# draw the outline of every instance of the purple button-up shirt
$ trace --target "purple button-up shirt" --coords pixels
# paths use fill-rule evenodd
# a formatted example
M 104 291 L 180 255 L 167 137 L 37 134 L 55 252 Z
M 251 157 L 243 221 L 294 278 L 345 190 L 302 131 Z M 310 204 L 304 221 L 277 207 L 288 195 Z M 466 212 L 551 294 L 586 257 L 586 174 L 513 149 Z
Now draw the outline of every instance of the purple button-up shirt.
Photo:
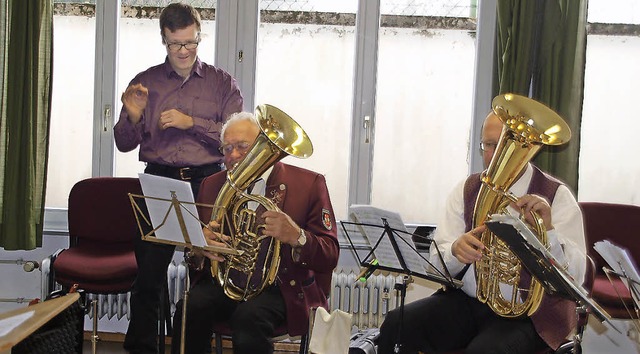
M 113 129 L 117 148 L 123 152 L 131 151 L 140 145 L 139 160 L 158 164 L 178 167 L 203 165 L 222 162 L 223 158 L 218 149 L 220 145 L 220 129 L 231 113 L 242 111 L 243 99 L 235 79 L 225 71 L 202 62 L 198 58 L 188 79 L 185 80 L 173 70 L 168 60 L 161 64 L 150 68 L 140 73 L 131 81 L 130 85 L 140 83 L 149 90 L 148 103 L 138 124 L 132 124 L 124 107 L 121 111 L 119 120 Z M 162 131 L 159 126 L 160 113 L 171 109 L 175 109 L 194 118 L 194 126 L 186 130 L 171 128 Z

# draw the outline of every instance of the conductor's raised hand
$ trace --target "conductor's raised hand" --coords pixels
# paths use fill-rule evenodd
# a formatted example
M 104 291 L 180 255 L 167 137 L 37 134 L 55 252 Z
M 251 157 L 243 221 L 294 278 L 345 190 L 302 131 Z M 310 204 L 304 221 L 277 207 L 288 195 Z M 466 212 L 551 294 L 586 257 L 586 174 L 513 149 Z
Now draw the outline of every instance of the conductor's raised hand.
M 141 84 L 139 82 L 138 84 L 130 85 L 125 91 L 122 95 L 121 100 L 131 122 L 131 123 L 136 124 L 139 122 L 142 116 L 143 112 L 146 107 L 148 100 L 148 89 Z
M 203 232 L 207 243 L 209 246 L 224 247 L 228 247 L 228 243 L 231 238 L 227 235 L 220 233 L 220 227 L 218 223 L 212 220 L 207 226 L 203 228 Z M 213 261 L 223 262 L 226 259 L 218 253 L 204 250 L 202 253 L 203 255 Z
M 459 261 L 465 264 L 469 264 L 473 262 L 481 259 L 485 245 L 481 242 L 480 238 L 482 234 L 486 229 L 486 225 L 481 225 L 462 235 L 453 243 L 451 247 L 452 253 Z

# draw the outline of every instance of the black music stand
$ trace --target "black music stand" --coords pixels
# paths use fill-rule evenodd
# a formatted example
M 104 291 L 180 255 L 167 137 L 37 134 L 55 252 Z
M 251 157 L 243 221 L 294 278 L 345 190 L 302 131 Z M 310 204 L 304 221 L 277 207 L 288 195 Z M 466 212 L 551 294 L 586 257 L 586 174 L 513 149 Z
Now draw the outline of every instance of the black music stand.
M 519 259 L 530 274 L 540 282 L 548 293 L 560 296 L 576 302 L 576 315 L 579 316 L 588 312 L 594 314 L 600 321 L 609 323 L 616 331 L 621 332 L 610 322 L 611 316 L 593 300 L 582 286 L 576 282 L 573 278 L 540 241 L 529 227 L 521 219 L 511 215 L 495 214 L 485 224 L 491 231 L 508 245 L 512 251 Z M 584 326 L 580 327 L 577 331 L 573 341 L 573 347 L 574 353 L 580 353 L 582 337 Z
M 640 320 L 638 319 L 640 314 L 639 306 L 640 300 L 640 275 L 633 259 L 628 250 L 617 245 L 608 240 L 605 240 L 594 243 L 593 247 L 602 257 L 610 267 L 603 266 L 602 268 L 617 294 L 620 300 L 637 330 L 640 332 Z M 613 283 L 612 276 L 618 277 L 628 289 L 633 301 L 633 309 L 634 315 L 617 289 Z
M 394 289 L 400 292 L 400 324 L 398 328 L 398 335 L 394 350 L 397 354 L 402 346 L 402 327 L 407 285 L 412 282 L 413 276 L 436 282 L 454 288 L 459 288 L 463 285 L 461 281 L 453 278 L 445 266 L 444 273 L 435 267 L 424 257 L 420 253 L 413 244 L 412 238 L 414 234 L 407 232 L 399 214 L 366 205 L 355 205 L 350 208 L 350 213 L 357 222 L 340 221 L 342 228 L 360 266 L 364 268 L 358 278 L 363 282 L 377 269 L 403 274 L 402 283 L 396 283 Z M 364 258 L 360 258 L 358 251 L 359 247 L 355 246 L 345 225 L 352 226 L 352 233 L 356 229 L 369 244 L 369 250 Z M 441 264 L 445 264 L 438 248 L 438 254 Z M 430 272 L 425 269 L 426 264 L 436 272 Z M 432 246 L 438 246 L 431 240 Z
M 145 241 L 182 247 L 186 250 L 191 249 L 201 250 L 231 255 L 241 255 L 244 251 L 237 250 L 227 243 L 227 247 L 220 247 L 208 245 L 202 231 L 209 226 L 200 220 L 198 214 L 197 207 L 211 208 L 212 212 L 218 207 L 209 204 L 195 203 L 190 183 L 165 177 L 145 174 L 138 174 L 144 195 L 129 194 L 130 200 L 142 239 Z M 183 306 L 180 353 L 184 353 L 185 340 L 186 310 L 190 285 L 189 272 L 186 271 L 186 284 L 183 295 Z M 219 230 L 223 230 L 228 222 L 225 217 Z M 184 255 L 185 263 L 190 264 L 186 251 Z M 164 343 L 164 335 L 161 331 L 160 343 Z M 163 345 L 161 351 L 165 349 Z

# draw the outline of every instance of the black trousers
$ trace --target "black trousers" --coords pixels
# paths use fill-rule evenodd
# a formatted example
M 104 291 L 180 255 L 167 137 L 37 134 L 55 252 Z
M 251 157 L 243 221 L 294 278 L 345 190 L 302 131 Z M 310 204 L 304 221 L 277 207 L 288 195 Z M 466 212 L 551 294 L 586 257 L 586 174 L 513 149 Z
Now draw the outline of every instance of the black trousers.
M 250 300 L 239 302 L 232 300 L 225 295 L 221 286 L 211 277 L 209 269 L 204 269 L 210 274 L 204 276 L 190 289 L 187 299 L 187 311 L 185 331 L 185 353 L 192 354 L 207 353 L 211 352 L 211 343 L 213 332 L 213 324 L 223 322 L 228 324 L 233 332 L 232 337 L 234 354 L 266 354 L 273 353 L 272 337 L 276 328 L 284 324 L 286 320 L 286 310 L 285 303 L 279 288 L 275 285 L 267 288 L 261 293 Z M 177 306 L 173 321 L 172 354 L 180 353 L 183 304 L 182 299 Z
M 158 353 L 158 338 L 159 330 L 164 331 L 163 324 L 159 324 L 159 310 L 162 303 L 161 295 L 167 284 L 167 269 L 173 257 L 175 246 L 143 241 L 138 237 L 135 246 L 135 251 L 138 268 L 138 274 L 131 290 L 130 307 L 131 311 L 129 324 L 123 345 L 125 349 L 132 353 Z M 168 177 L 176 178 L 176 169 L 160 169 L 155 166 L 149 166 L 145 169 L 146 173 Z M 198 193 L 201 181 L 207 176 L 198 174 L 189 180 L 195 197 Z M 214 167 L 208 167 L 207 172 L 217 172 Z M 148 233 L 151 229 L 143 227 L 143 232 Z M 142 205 L 143 212 L 147 208 Z M 167 312 L 164 316 L 171 316 Z M 218 164 L 217 170 L 221 169 Z
M 437 291 L 429 297 L 406 304 L 402 313 L 398 307 L 387 314 L 381 328 L 378 344 L 378 354 L 394 353 L 394 346 L 399 343 L 402 353 L 416 353 L 420 350 L 426 353 L 438 353 L 464 349 L 465 353 L 487 354 L 492 353 L 534 353 L 546 347 L 545 343 L 538 335 L 529 317 L 521 319 L 510 319 L 498 316 L 489 307 L 470 297 L 460 290 Z

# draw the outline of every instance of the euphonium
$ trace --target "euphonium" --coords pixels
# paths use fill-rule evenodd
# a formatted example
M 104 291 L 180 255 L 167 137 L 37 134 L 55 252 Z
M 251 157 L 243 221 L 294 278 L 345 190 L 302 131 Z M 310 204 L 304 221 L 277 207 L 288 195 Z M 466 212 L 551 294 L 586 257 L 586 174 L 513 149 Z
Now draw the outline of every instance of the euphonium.
M 246 155 L 233 169 L 227 172 L 227 180 L 218 194 L 211 220 L 223 226 L 224 232 L 231 236 L 231 247 L 244 252 L 240 255 L 225 255 L 225 262 L 212 262 L 211 272 L 223 288 L 227 296 L 238 301 L 249 299 L 257 295 L 267 286 L 274 282 L 280 262 L 280 242 L 274 238 L 262 235 L 264 225 L 260 216 L 256 214 L 256 210 L 247 207 L 249 202 L 255 202 L 261 205 L 267 210 L 279 210 L 276 204 L 264 196 L 245 193 L 246 189 L 258 178 L 279 160 L 288 155 L 303 158 L 310 157 L 313 151 L 312 143 L 303 129 L 288 115 L 274 106 L 263 104 L 256 108 L 255 117 L 261 131 Z
M 487 170 L 481 176 L 482 183 L 475 205 L 473 217 L 473 227 L 481 226 L 493 214 L 503 214 L 510 203 L 518 199 L 508 192 L 510 188 L 524 170 L 527 164 L 535 155 L 543 145 L 559 145 L 568 141 L 571 135 L 569 127 L 557 113 L 544 105 L 529 98 L 512 94 L 504 94 L 493 99 L 492 106 L 494 112 L 504 124 L 499 141 Z M 481 235 L 481 240 L 486 247 L 482 259 L 475 262 L 475 273 L 477 284 L 477 299 L 486 304 L 497 314 L 504 317 L 518 317 L 533 314 L 540 305 L 544 291 L 541 283 L 533 277 L 528 290 L 519 287 L 522 264 L 504 242 L 488 229 Z M 542 220 L 537 214 L 533 213 L 536 224 L 531 227 L 543 245 L 548 246 L 547 234 Z M 500 284 L 511 289 L 511 295 L 506 298 L 501 291 Z

